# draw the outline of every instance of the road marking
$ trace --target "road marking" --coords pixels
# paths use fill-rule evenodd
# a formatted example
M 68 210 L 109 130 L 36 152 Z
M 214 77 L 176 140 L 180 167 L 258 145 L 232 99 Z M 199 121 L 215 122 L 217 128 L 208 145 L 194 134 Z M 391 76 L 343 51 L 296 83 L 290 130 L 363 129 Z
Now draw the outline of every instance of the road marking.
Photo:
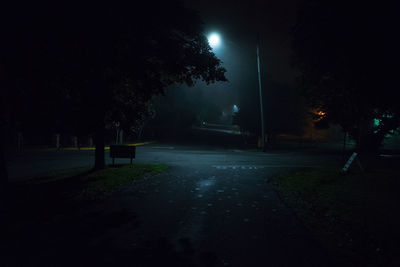
M 212 167 L 217 169 L 224 170 L 230 169 L 235 170 L 256 170 L 266 168 L 316 168 L 321 167 L 318 165 L 212 165 Z
M 245 165 L 247 166 L 239 165 L 213 165 L 212 167 L 216 168 L 217 169 L 224 169 L 222 170 L 230 169 L 237 170 L 235 169 L 240 169 L 244 170 L 249 169 L 254 169 L 263 168 L 263 166 L 249 166 Z

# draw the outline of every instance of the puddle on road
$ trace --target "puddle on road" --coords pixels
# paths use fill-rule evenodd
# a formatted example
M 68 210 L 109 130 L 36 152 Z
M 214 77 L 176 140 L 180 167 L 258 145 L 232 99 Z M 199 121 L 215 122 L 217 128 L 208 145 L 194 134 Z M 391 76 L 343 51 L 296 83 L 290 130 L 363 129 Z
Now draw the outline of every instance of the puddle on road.
M 214 185 L 215 185 L 215 176 L 209 177 L 211 178 L 201 180 L 196 184 L 195 191 L 197 191 L 201 193 L 203 193 L 209 189 Z

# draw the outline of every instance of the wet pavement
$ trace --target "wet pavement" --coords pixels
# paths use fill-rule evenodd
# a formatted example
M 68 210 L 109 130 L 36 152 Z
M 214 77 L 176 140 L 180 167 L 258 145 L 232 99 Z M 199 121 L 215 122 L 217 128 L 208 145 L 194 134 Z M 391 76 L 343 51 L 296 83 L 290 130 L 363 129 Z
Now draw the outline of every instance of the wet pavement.
M 36 229 L 25 229 L 31 243 L 26 244 L 27 248 L 32 245 L 31 251 L 27 253 L 30 265 L 52 265 L 56 266 L 85 265 L 120 266 L 334 266 L 334 258 L 328 255 L 272 189 L 271 177 L 299 168 L 307 168 L 337 163 L 333 157 L 294 152 L 265 153 L 236 150 L 206 150 L 199 148 L 164 146 L 148 146 L 137 150 L 138 161 L 166 163 L 171 166 L 168 172 L 140 181 L 107 199 L 81 208 L 67 216 L 60 216 L 45 222 Z

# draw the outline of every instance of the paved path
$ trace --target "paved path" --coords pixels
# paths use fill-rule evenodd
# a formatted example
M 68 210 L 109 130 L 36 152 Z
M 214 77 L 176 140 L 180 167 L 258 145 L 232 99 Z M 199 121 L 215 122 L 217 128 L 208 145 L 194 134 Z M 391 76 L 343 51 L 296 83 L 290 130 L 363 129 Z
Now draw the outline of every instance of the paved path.
M 270 179 L 274 176 L 301 167 L 310 167 L 323 165 L 332 158 L 300 153 L 263 153 L 234 150 L 204 150 L 193 148 L 166 146 L 148 146 L 138 150 L 137 156 L 140 161 L 162 162 L 170 165 L 171 169 L 166 173 L 139 182 L 103 202 L 90 205 L 73 214 L 70 218 L 56 218 L 52 221 L 44 223 L 39 230 L 31 229 L 29 233 L 33 244 L 39 244 L 40 252 L 34 249 L 29 255 L 30 262 L 59 265 L 150 266 L 298 266 L 331 266 L 331 259 L 305 229 L 272 189 Z M 90 161 L 91 154 L 80 154 L 82 158 L 76 162 Z M 18 165 L 17 159 L 11 164 Z

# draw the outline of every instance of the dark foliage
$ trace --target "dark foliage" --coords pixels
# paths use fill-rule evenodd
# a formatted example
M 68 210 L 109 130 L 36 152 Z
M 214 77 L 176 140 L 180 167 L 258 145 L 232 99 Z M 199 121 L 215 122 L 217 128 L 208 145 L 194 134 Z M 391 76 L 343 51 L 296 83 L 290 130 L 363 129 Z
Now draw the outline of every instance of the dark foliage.
M 10 104 L 6 121 L 24 129 L 56 129 L 66 132 L 72 132 L 77 135 L 94 134 L 96 143 L 96 167 L 100 168 L 104 167 L 104 129 L 111 126 L 113 121 L 120 121 L 122 126 L 127 129 L 134 127 L 152 113 L 148 103 L 154 95 L 162 94 L 165 87 L 175 83 L 185 83 L 192 86 L 197 78 L 209 82 L 226 80 L 220 61 L 211 51 L 203 32 L 201 19 L 196 12 L 186 9 L 176 1 L 161 1 L 143 2 L 139 5 L 134 1 L 99 1 L 95 2 L 69 1 L 16 3 L 4 9 L 4 46 L 1 53 L 2 75 L 7 93 L 3 96 Z
M 394 1 L 370 1 L 361 3 L 349 1 L 328 1 L 306 0 L 301 3 L 293 42 L 294 56 L 294 63 L 301 71 L 299 81 L 312 108 L 326 112 L 326 119 L 331 123 L 338 123 L 357 141 L 360 149 L 372 152 L 377 150 L 386 135 L 395 131 L 400 125 L 400 107 L 397 97 L 399 89 L 399 81 L 396 75 L 399 63 L 399 48 L 398 27 L 399 23 L 398 4 Z M 373 118 L 380 121 L 379 126 L 373 126 Z

